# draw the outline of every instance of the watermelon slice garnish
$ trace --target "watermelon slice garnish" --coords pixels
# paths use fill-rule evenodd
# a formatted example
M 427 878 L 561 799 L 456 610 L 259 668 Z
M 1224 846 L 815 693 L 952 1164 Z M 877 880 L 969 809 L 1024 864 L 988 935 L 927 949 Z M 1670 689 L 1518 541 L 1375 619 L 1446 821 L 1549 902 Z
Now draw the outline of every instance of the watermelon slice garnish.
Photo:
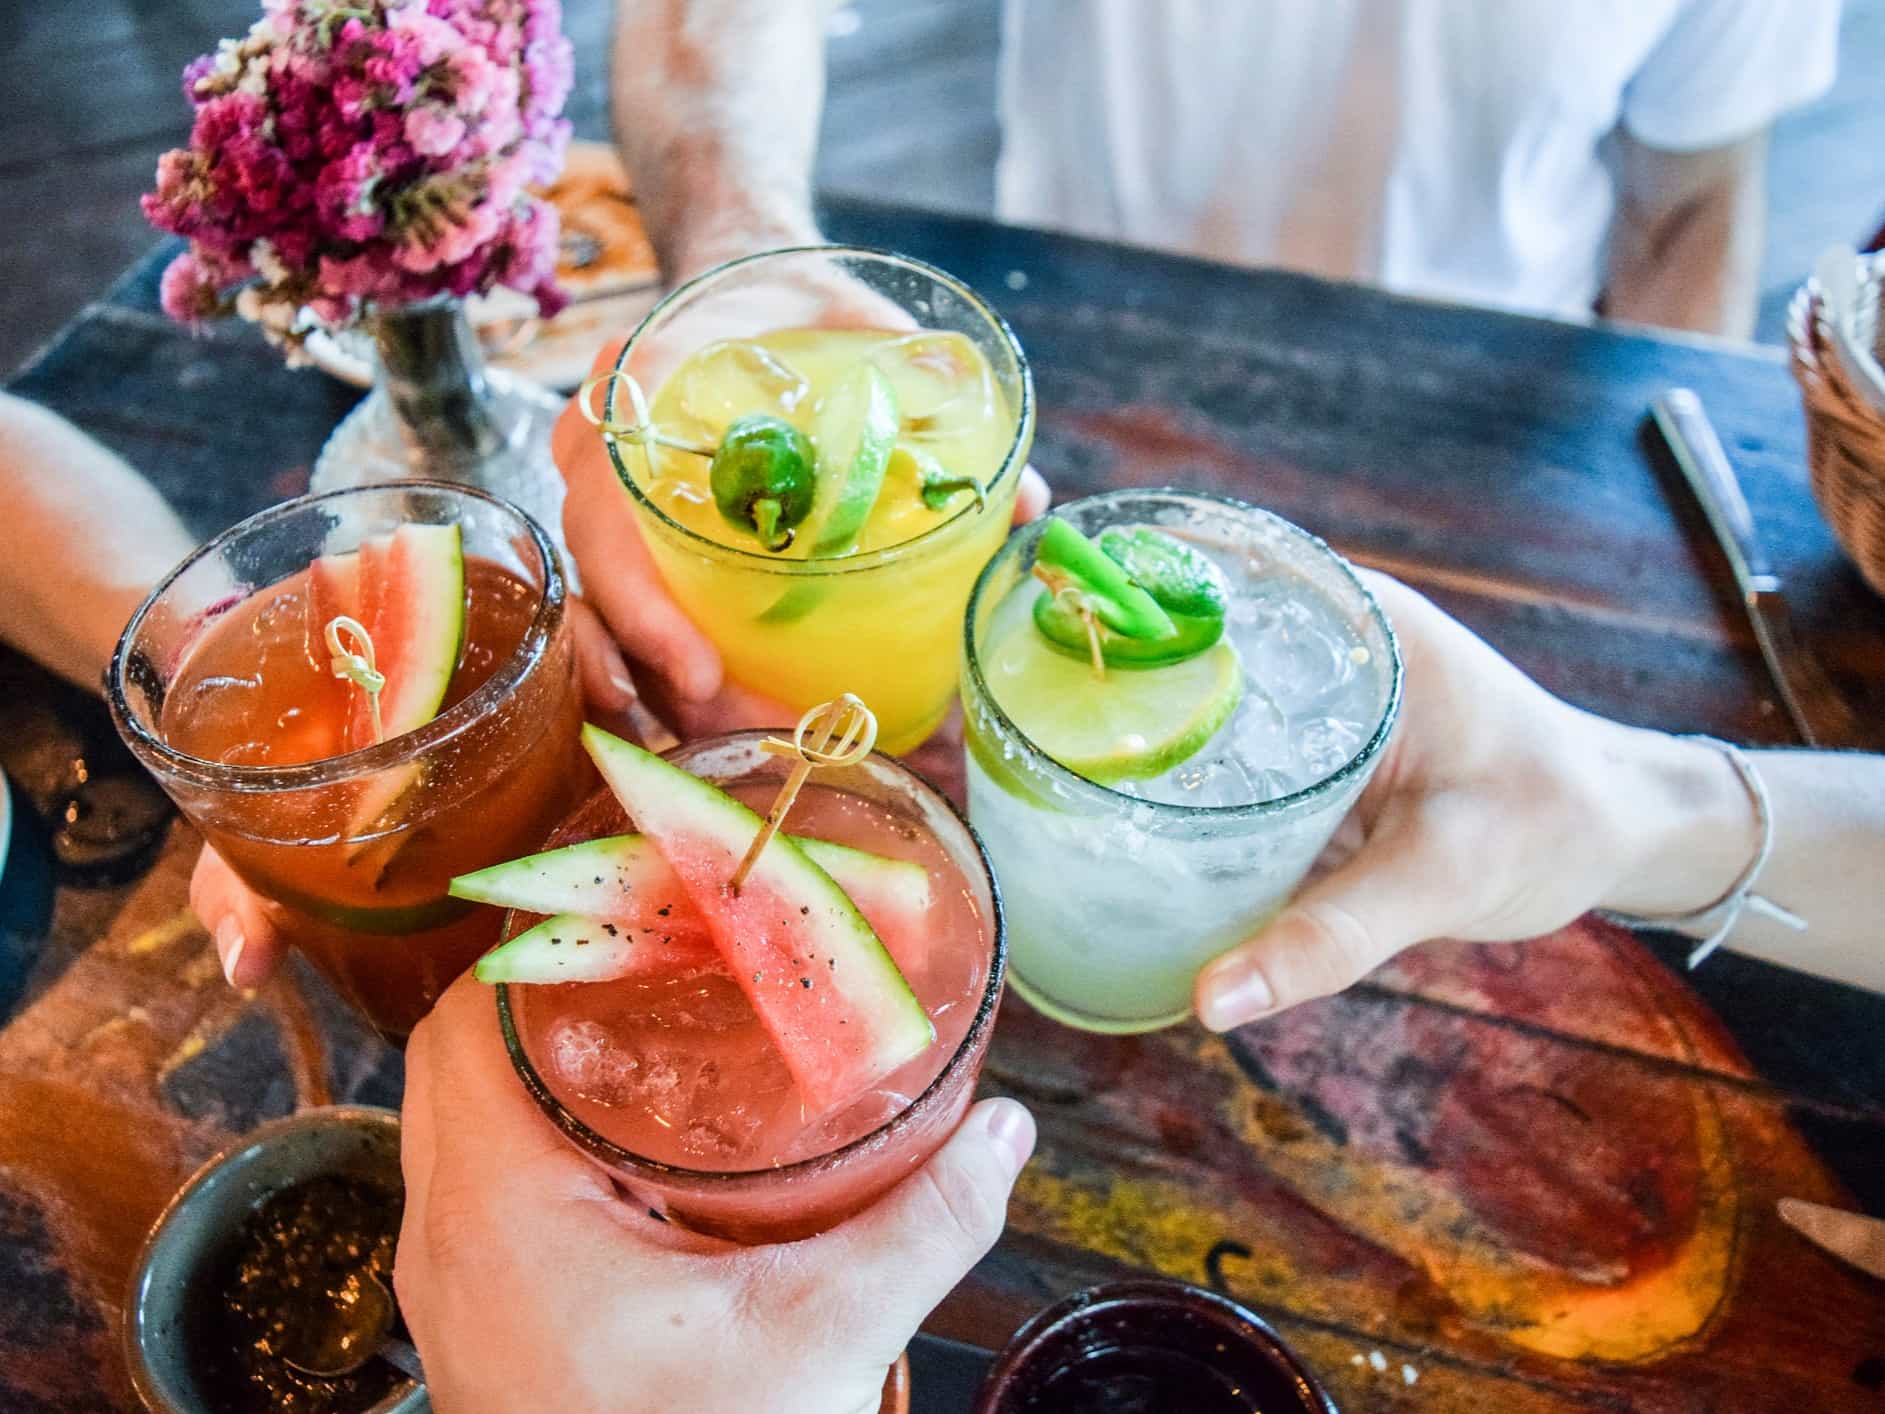
M 611 835 L 464 874 L 451 882 L 451 896 L 501 908 L 585 919 L 592 930 L 609 921 L 640 936 L 646 929 L 710 946 L 705 922 L 658 850 L 639 835 Z M 794 835 L 794 842 L 856 904 L 904 974 L 921 968 L 929 950 L 929 871 L 913 860 L 896 860 L 864 850 Z M 566 964 L 546 953 L 543 975 L 534 978 L 520 958 L 507 959 L 505 982 L 571 982 Z M 626 949 L 622 974 L 590 969 L 598 982 L 640 973 L 642 965 L 626 963 Z
M 374 665 L 386 680 L 378 696 L 382 740 L 405 734 L 431 722 L 443 704 L 462 649 L 466 615 L 462 535 L 459 525 L 407 524 L 385 536 L 369 538 L 355 551 L 319 557 L 309 569 L 307 637 L 311 654 L 322 663 L 329 657 L 326 626 L 342 614 L 359 622 L 372 640 Z M 350 817 L 347 836 L 370 835 L 421 777 L 422 766 L 415 762 L 386 770 L 363 782 Z M 366 690 L 349 686 L 345 749 L 356 750 L 375 744 L 372 703 Z M 377 853 L 369 841 L 350 847 L 349 862 L 360 862 Z
M 371 636 L 378 668 L 386 682 L 379 696 L 380 717 L 386 740 L 430 723 L 442 706 L 462 648 L 466 615 L 462 537 L 459 525 L 406 524 L 389 536 L 363 542 L 358 557 L 358 618 Z M 368 694 L 357 692 L 350 720 L 350 743 L 357 749 L 374 743 Z
M 360 619 L 360 552 L 349 552 L 319 557 L 311 566 L 309 573 L 307 641 L 311 661 L 325 665 L 331 654 L 325 641 L 326 625 L 339 616 Z
M 821 1115 L 854 1098 L 934 1044 L 934 1026 L 897 965 L 850 898 L 790 837 L 776 836 L 760 854 L 737 894 L 728 884 L 763 821 L 727 793 L 594 726 L 584 726 L 583 742 L 609 786 L 650 843 L 659 851 L 706 924 L 710 937 L 777 1048 L 810 1111 Z
M 485 956 L 476 972 L 482 981 L 524 983 L 603 981 L 658 973 L 665 967 L 722 966 L 704 921 L 661 854 L 640 835 L 622 835 L 598 839 L 504 863 L 453 879 L 449 891 L 454 897 L 553 916 L 557 929 L 531 928 Z M 792 837 L 799 848 L 849 896 L 906 975 L 923 967 L 929 947 L 925 923 L 931 900 L 929 876 L 923 865 L 816 839 Z M 548 940 L 576 934 L 609 939 L 574 970 L 569 956 Z

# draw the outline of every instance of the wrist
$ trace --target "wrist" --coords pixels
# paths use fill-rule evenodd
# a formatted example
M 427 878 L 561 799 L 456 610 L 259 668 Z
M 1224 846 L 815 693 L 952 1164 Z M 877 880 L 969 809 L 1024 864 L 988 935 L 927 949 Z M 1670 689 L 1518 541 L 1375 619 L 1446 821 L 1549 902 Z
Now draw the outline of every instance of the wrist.
M 823 238 L 812 217 L 809 200 L 778 195 L 767 199 L 751 193 L 732 200 L 722 195 L 702 194 L 684 203 L 685 210 L 665 220 L 649 219 L 664 282 L 671 288 L 728 261 L 775 248 L 821 243 Z
M 1609 793 L 1613 829 L 1627 847 L 1621 875 L 1600 905 L 1607 910 L 1648 918 L 1683 915 L 1708 908 L 1732 889 L 1761 847 L 1760 816 L 1748 788 L 1725 752 L 1706 741 L 1629 728 L 1618 744 L 1617 787 Z
M 729 261 L 766 251 L 775 251 L 784 245 L 817 245 L 823 241 L 808 211 L 799 217 L 774 213 L 763 215 L 748 213 L 717 219 L 682 233 L 662 254 L 662 276 L 671 288 Z

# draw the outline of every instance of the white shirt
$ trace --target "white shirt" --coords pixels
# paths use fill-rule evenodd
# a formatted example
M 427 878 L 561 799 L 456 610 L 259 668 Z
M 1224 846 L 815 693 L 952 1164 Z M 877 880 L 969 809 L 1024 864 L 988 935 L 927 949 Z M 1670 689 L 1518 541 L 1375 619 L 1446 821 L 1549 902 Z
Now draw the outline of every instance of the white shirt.
M 1254 264 L 1273 264 L 1445 298 L 1586 318 L 1600 290 L 1614 191 L 1602 144 L 1619 123 L 1646 146 L 1675 151 L 1703 150 L 1754 135 L 1783 111 L 1824 93 L 1834 74 L 1840 0 L 1006 0 L 1000 91 L 1003 143 L 996 188 L 1003 219 Z

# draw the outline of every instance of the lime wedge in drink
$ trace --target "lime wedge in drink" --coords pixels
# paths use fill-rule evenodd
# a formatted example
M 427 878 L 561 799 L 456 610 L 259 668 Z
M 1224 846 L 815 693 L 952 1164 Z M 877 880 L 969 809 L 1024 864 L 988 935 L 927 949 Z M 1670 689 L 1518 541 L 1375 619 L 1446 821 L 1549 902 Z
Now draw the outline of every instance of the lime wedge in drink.
M 1159 776 L 1198 753 L 1230 717 L 1243 695 L 1243 667 L 1234 646 L 1224 641 L 1196 657 L 1158 669 L 1113 671 L 1096 678 L 1090 663 L 1070 656 L 1047 642 L 1025 619 L 999 646 L 985 670 L 995 699 L 1018 728 L 1046 754 L 1083 777 L 1104 785 Z
M 881 492 L 900 428 L 897 399 L 889 379 L 873 364 L 861 363 L 839 381 L 813 414 L 811 434 L 816 464 L 812 506 L 798 533 L 810 539 L 810 558 L 828 558 L 845 554 L 856 546 Z M 767 622 L 787 622 L 803 616 L 823 598 L 824 586 L 805 582 L 789 590 L 760 616 Z
M 872 364 L 860 364 L 837 384 L 815 412 L 811 429 L 816 458 L 816 485 L 806 528 L 813 538 L 811 556 L 826 557 L 844 553 L 855 545 L 878 499 L 898 434 L 899 416 L 895 392 L 886 376 Z

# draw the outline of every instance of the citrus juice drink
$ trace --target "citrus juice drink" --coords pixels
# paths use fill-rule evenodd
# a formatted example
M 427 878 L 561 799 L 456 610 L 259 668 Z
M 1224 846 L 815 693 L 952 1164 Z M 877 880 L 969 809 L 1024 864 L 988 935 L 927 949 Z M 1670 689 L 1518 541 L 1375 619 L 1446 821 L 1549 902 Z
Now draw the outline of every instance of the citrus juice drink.
M 747 1242 L 787 1241 L 828 1227 L 860 1209 L 923 1163 L 952 1132 L 972 1097 L 1000 989 L 1003 958 L 999 905 L 975 837 L 944 800 L 914 776 L 880 756 L 858 766 L 823 770 L 793 804 L 785 828 L 808 850 L 833 843 L 849 849 L 818 854 L 875 928 L 933 1029 L 933 1040 L 884 1072 L 831 1098 L 807 1090 L 803 1062 L 788 1063 L 775 1021 L 757 1014 L 752 997 L 759 975 L 736 980 L 684 900 L 656 902 L 614 920 L 554 920 L 539 953 L 575 964 L 625 931 L 657 958 L 631 975 L 596 981 L 499 987 L 500 1015 L 518 1074 L 568 1138 L 615 1173 L 640 1199 L 690 1228 Z M 777 791 L 784 767 L 759 751 L 756 733 L 680 747 L 669 759 L 762 813 Z M 780 952 L 778 984 L 811 1005 L 858 964 L 809 943 Z M 611 798 L 593 800 L 555 839 L 560 845 L 616 835 L 636 824 Z M 781 906 L 782 924 L 797 924 L 812 904 Z
M 1201 966 L 1254 933 L 1284 905 L 1372 774 L 1399 710 L 1400 656 L 1387 620 L 1346 563 L 1310 534 L 1251 506 L 1172 491 L 1132 491 L 1076 501 L 1014 536 L 978 582 L 967 622 L 963 685 L 971 815 L 997 862 L 1014 941 L 1010 981 L 1027 1001 L 1066 1024 L 1103 1032 L 1146 1031 L 1184 1019 Z M 1092 640 L 1071 611 L 1124 586 L 1147 592 L 1170 625 L 1135 639 L 1097 618 Z M 1054 564 L 1057 536 L 1071 537 L 1073 555 Z M 1108 604 L 1113 621 L 1139 628 Z
M 402 1039 L 442 991 L 494 941 L 502 915 L 447 896 L 451 877 L 535 846 L 595 780 L 579 745 L 581 711 L 559 577 L 547 543 L 520 513 L 474 492 L 423 486 L 350 491 L 288 503 L 233 529 L 184 564 L 133 619 L 113 667 L 113 706 L 126 737 L 190 819 L 247 884 L 276 904 L 291 939 L 386 1036 Z M 323 574 L 410 539 L 416 526 L 458 547 L 459 575 L 443 589 L 447 621 L 429 665 L 407 658 L 405 579 L 358 570 L 375 608 L 328 603 Z M 379 623 L 384 741 L 360 735 L 364 693 L 334 673 L 325 628 L 339 606 Z M 409 729 L 398 720 L 400 688 L 423 668 L 433 673 L 433 701 Z
M 850 690 L 872 704 L 888 752 L 912 749 L 941 723 L 953 694 L 955 637 L 974 577 L 1005 537 L 1032 433 L 1032 396 L 1025 360 L 1000 317 L 947 274 L 899 257 L 835 248 L 777 252 L 724 266 L 676 292 L 652 312 L 625 349 L 620 366 L 650 387 L 653 424 L 669 442 L 609 441 L 654 558 L 681 607 L 718 646 L 732 680 L 799 711 Z M 782 423 L 804 468 L 781 523 L 759 524 L 723 477 L 722 460 L 704 455 L 756 417 Z M 633 417 L 619 381 L 606 395 L 608 423 Z

